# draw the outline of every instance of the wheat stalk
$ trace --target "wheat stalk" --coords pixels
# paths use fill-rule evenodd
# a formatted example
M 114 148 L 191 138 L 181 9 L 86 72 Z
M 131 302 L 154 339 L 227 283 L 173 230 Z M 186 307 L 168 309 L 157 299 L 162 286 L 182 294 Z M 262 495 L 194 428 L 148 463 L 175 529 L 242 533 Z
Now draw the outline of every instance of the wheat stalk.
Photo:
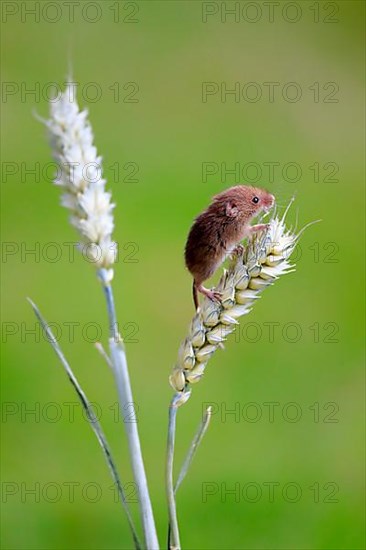
M 286 228 L 285 219 L 289 208 L 293 200 L 291 200 L 282 217 L 275 214 L 269 224 L 268 230 L 264 233 L 254 234 L 249 240 L 246 247 L 234 257 L 228 270 L 224 270 L 223 274 L 215 290 L 221 293 L 222 299 L 218 302 L 205 298 L 191 321 L 188 334 L 179 349 L 177 361 L 169 378 L 170 383 L 175 392 L 170 404 L 169 413 L 166 471 L 166 485 L 169 515 L 169 549 L 180 549 L 180 540 L 175 499 L 175 493 L 188 469 L 190 461 L 185 461 L 175 489 L 173 479 L 173 466 L 177 409 L 190 398 L 192 384 L 199 382 L 203 377 L 208 361 L 217 350 L 222 347 L 228 335 L 234 331 L 240 317 L 249 313 L 256 300 L 260 298 L 263 290 L 270 286 L 282 275 L 294 271 L 296 267 L 288 261 L 300 237 L 306 226 L 298 233 Z M 207 427 L 204 421 L 200 430 L 201 436 L 194 439 L 188 457 L 196 449 Z
M 130 459 L 135 480 L 137 485 L 140 514 L 147 549 L 154 550 L 159 547 L 138 433 L 137 423 L 124 418 L 127 405 L 134 402 L 129 376 L 125 351 L 119 332 L 111 282 L 114 274 L 113 267 L 116 258 L 117 244 L 111 239 L 114 226 L 113 211 L 114 205 L 111 200 L 111 194 L 105 190 L 106 181 L 102 176 L 102 161 L 93 143 L 94 138 L 91 126 L 87 118 L 87 110 L 80 111 L 74 92 L 75 88 L 70 81 L 63 94 L 50 104 L 50 118 L 45 123 L 48 129 L 53 156 L 59 167 L 54 183 L 62 188 L 61 202 L 70 212 L 70 221 L 80 234 L 79 246 L 95 266 L 106 298 L 110 332 L 109 344 L 111 356 L 110 360 L 114 374 L 129 447 Z M 136 545 L 138 541 L 130 516 L 129 518 Z
M 108 442 L 100 424 L 87 397 L 62 351 L 48 324 L 41 314 L 39 310 L 32 300 L 28 299 L 32 307 L 34 312 L 40 323 L 50 343 L 61 363 L 86 413 L 88 421 L 103 451 L 105 458 L 119 495 L 121 503 L 124 508 L 134 541 L 136 550 L 141 550 L 142 546 L 139 540 L 124 491 L 122 482 L 120 477 Z

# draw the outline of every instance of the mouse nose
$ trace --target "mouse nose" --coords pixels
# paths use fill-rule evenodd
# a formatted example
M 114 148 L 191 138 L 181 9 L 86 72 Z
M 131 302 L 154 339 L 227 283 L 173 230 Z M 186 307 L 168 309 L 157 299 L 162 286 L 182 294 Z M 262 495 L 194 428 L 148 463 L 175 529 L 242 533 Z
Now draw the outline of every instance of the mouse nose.
M 270 194 L 269 198 L 270 198 L 271 207 L 275 202 L 275 198 L 274 195 Z

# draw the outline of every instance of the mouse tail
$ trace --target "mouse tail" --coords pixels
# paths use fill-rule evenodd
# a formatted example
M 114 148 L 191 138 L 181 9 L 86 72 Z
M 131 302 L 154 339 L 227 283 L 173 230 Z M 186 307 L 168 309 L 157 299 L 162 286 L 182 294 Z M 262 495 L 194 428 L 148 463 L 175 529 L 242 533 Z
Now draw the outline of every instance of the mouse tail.
M 199 305 L 198 296 L 197 287 L 194 279 L 193 282 L 192 291 L 193 295 L 193 299 L 196 310 L 198 309 Z

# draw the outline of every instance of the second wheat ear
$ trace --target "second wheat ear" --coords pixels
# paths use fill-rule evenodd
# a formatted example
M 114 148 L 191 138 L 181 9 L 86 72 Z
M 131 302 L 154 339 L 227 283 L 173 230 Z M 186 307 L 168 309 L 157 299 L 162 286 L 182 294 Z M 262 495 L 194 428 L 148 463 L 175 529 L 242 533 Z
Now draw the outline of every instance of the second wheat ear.
M 170 382 L 173 388 L 180 394 L 182 400 L 186 399 L 192 384 L 197 383 L 203 376 L 208 362 L 211 357 L 220 347 L 229 335 L 234 331 L 240 317 L 250 312 L 256 300 L 260 298 L 264 289 L 270 286 L 282 275 L 294 271 L 296 267 L 290 263 L 289 259 L 298 241 L 300 235 L 286 229 L 285 220 L 287 208 L 282 218 L 276 216 L 269 222 L 267 230 L 263 233 L 253 234 L 249 239 L 248 245 L 223 274 L 218 285 L 215 289 L 221 296 L 220 301 L 212 301 L 209 297 L 205 298 L 192 320 L 187 336 L 180 347 L 176 364 L 170 377 Z

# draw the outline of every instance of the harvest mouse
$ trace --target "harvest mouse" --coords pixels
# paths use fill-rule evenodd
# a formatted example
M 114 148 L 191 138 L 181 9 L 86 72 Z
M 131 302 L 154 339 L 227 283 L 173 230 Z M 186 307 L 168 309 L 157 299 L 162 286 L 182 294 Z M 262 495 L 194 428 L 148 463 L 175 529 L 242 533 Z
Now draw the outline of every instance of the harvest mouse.
M 193 296 L 196 309 L 198 308 L 198 291 L 212 300 L 220 300 L 220 293 L 205 288 L 202 283 L 213 275 L 216 270 L 230 253 L 239 245 L 240 241 L 254 232 L 264 230 L 269 226 L 265 224 L 250 225 L 251 219 L 261 212 L 271 209 L 275 200 L 274 196 L 265 190 L 250 186 L 238 185 L 228 189 L 213 197 L 211 204 L 195 220 L 190 230 L 185 249 L 185 263 L 193 278 Z

